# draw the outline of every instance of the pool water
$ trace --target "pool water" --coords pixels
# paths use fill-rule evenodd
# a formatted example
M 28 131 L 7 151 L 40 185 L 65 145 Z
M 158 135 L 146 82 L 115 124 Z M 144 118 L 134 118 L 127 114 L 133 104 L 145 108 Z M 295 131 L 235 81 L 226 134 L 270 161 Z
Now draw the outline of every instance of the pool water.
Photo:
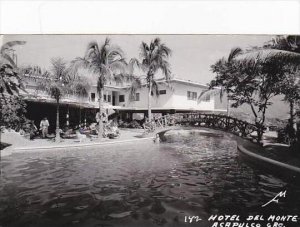
M 177 130 L 166 133 L 167 142 L 157 144 L 149 141 L 109 145 L 93 148 L 23 153 L 3 158 L 1 162 L 0 191 L 0 227 L 13 226 L 114 226 L 209 226 L 205 220 L 212 214 L 238 214 L 242 215 L 257 214 L 300 214 L 300 187 L 296 179 L 284 179 L 274 176 L 262 169 L 250 166 L 247 162 L 239 157 L 235 142 L 231 136 L 220 132 L 195 130 Z M 264 208 L 260 207 L 282 190 L 287 190 L 287 197 L 280 200 L 280 204 L 271 204 Z M 183 219 L 188 215 L 197 215 L 204 220 L 197 223 L 187 224 Z

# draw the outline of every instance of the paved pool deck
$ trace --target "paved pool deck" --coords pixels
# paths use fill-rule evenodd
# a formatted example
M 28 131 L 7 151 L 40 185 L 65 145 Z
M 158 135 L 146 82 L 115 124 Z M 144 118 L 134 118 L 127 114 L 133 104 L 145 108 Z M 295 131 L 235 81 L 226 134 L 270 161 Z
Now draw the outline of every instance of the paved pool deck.
M 10 144 L 12 145 L 7 147 L 1 151 L 1 156 L 7 156 L 15 153 L 32 152 L 47 150 L 60 149 L 76 148 L 85 147 L 93 147 L 113 144 L 134 142 L 148 140 L 153 140 L 153 136 L 144 136 L 144 130 L 140 129 L 120 129 L 120 136 L 114 139 L 104 138 L 100 140 L 97 138 L 84 138 L 80 140 L 78 139 L 61 139 L 61 141 L 57 143 L 52 139 L 38 139 L 30 140 L 13 131 L 7 131 L 1 135 L 1 141 L 4 143 Z

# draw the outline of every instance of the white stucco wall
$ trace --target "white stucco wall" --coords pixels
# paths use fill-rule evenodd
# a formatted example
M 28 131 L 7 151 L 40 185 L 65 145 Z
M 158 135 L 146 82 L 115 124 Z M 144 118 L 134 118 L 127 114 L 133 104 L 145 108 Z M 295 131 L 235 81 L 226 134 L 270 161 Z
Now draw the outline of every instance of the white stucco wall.
M 162 90 L 166 90 L 166 94 L 163 94 L 158 97 L 157 98 L 154 94 L 151 98 L 151 107 L 154 108 L 173 108 L 172 97 L 173 92 L 168 88 L 167 88 L 164 86 L 160 86 L 159 89 Z M 126 102 L 125 106 L 127 107 L 146 108 L 147 110 L 148 104 L 148 88 L 144 87 L 143 87 L 136 92 L 140 94 L 140 100 L 138 101 L 130 101 L 129 99 L 129 95 L 130 94 L 126 93 L 125 102 Z
M 178 109 L 182 109 L 203 110 L 214 110 L 214 97 L 210 97 L 210 101 L 206 101 L 190 100 L 188 99 L 187 94 L 188 91 L 197 93 L 197 99 L 201 92 L 203 91 L 204 87 L 202 87 L 195 85 L 189 84 L 189 85 L 181 83 L 173 83 L 174 91 L 174 93 L 172 99 L 173 104 L 173 108 Z
M 189 91 L 193 92 L 197 92 L 197 98 L 201 92 L 204 88 L 203 86 L 180 83 L 175 81 L 171 83 L 172 89 L 162 84 L 159 86 L 159 90 L 166 90 L 166 94 L 161 95 L 158 97 L 152 95 L 151 102 L 151 107 L 154 109 L 180 109 L 203 110 L 210 110 L 210 111 L 214 110 L 214 97 L 211 97 L 210 101 L 203 101 L 199 102 L 196 100 L 188 100 L 187 93 Z M 140 94 L 140 101 L 129 101 L 129 94 L 122 92 L 125 96 L 125 106 L 128 107 L 143 109 L 147 109 L 148 91 L 149 90 L 145 87 L 144 87 L 136 92 Z
M 162 94 L 157 97 L 154 94 L 151 98 L 151 105 L 152 109 L 166 109 L 189 110 L 204 110 L 213 111 L 215 108 L 215 98 L 213 97 L 208 101 L 189 100 L 187 96 L 188 91 L 192 92 L 196 92 L 198 97 L 201 91 L 206 88 L 202 85 L 192 83 L 172 80 L 169 87 L 162 83 L 159 83 L 159 90 L 166 90 L 166 94 Z M 141 95 L 139 101 L 129 101 L 129 92 L 125 89 L 120 87 L 110 86 L 106 86 L 103 93 L 106 97 L 105 105 L 113 105 L 113 94 L 115 94 L 115 101 L 114 106 L 118 106 L 122 107 L 135 109 L 140 110 L 146 110 L 148 107 L 148 88 L 144 87 L 136 91 Z M 96 86 L 91 86 L 89 93 L 89 97 L 83 98 L 75 97 L 75 96 L 71 98 L 81 103 L 84 102 L 91 104 L 96 107 L 98 104 L 98 98 L 99 98 Z M 26 89 L 30 90 L 30 93 L 34 93 L 35 82 L 30 81 L 26 84 L 29 85 Z M 119 96 L 124 94 L 124 102 L 119 102 Z M 95 98 L 93 101 L 90 94 L 95 93 Z M 108 94 L 111 98 L 108 103 Z M 67 99 L 72 97 L 63 97 Z

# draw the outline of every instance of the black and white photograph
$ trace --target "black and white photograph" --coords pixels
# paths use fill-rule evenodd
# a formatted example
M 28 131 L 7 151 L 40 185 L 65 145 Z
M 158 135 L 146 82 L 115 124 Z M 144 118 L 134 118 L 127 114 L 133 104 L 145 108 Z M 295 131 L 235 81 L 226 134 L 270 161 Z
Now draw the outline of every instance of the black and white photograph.
M 0 227 L 23 226 L 42 227 L 67 226 L 191 226 L 214 227 L 299 227 L 300 197 L 299 103 L 300 99 L 300 36 L 292 35 L 109 35 L 2 35 L 0 54 L 1 128 L 0 195 Z
M 84 0 L 0 0 L 0 227 L 300 227 L 300 11 L 300 0 L 183 0 Z

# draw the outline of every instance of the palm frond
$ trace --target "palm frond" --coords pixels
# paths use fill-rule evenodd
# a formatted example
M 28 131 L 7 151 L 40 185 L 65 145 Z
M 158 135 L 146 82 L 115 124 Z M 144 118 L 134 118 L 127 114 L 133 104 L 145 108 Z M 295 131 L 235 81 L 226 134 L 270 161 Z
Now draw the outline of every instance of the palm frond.
M 131 82 L 129 87 L 125 90 L 129 91 L 129 101 L 134 101 L 135 99 L 135 95 L 138 90 L 141 89 L 142 85 L 142 83 L 140 79 L 141 78 L 135 77 L 131 80 L 133 81 Z
M 149 46 L 144 42 L 143 41 L 140 47 L 140 56 L 141 58 L 146 60 L 149 61 L 148 57 L 149 59 L 148 53 L 150 50 Z
M 1 55 L 2 54 L 6 51 L 13 47 L 14 46 L 19 45 L 23 45 L 27 43 L 24 41 L 10 41 L 12 42 L 8 42 L 4 44 L 3 44 L 0 50 Z
M 86 82 L 79 78 L 77 78 L 72 84 L 72 89 L 73 93 L 79 96 L 80 97 L 86 97 L 90 94 L 89 93 L 88 91 L 90 90 L 90 84 Z
M 197 102 L 200 103 L 200 102 L 209 98 L 212 96 L 213 96 L 219 95 L 220 100 L 222 101 L 223 96 L 224 92 L 223 88 L 212 88 L 214 89 L 210 89 L 202 90 L 198 97 Z
M 99 50 L 100 52 L 98 44 L 96 41 L 92 41 L 88 43 L 86 50 L 85 55 L 84 55 L 86 59 L 89 59 L 95 57 L 100 57 L 98 56 L 99 54 Z
M 166 80 L 164 81 L 160 81 L 159 83 L 161 84 L 173 92 L 174 92 L 174 88 L 171 83 L 171 80 Z
M 242 49 L 238 47 L 231 49 L 230 53 L 228 57 L 227 61 L 230 62 L 235 58 L 242 53 Z
M 4 63 L 8 63 L 12 65 L 14 67 L 16 67 L 16 63 L 14 61 L 8 54 L 4 52 L 5 53 L 1 54 L 1 58 L 0 61 Z
M 24 91 L 24 89 L 21 78 L 20 79 L 19 73 L 14 67 L 9 64 L 3 64 L 2 62 L 0 69 L 0 92 L 3 93 L 7 93 L 10 95 L 18 94 L 20 89 Z
M 126 74 L 128 69 L 128 65 L 124 59 L 119 59 L 121 60 L 114 61 L 109 64 L 109 68 L 110 68 L 112 72 L 114 72 L 118 74 Z
M 107 37 L 106 36 L 105 42 L 102 44 L 100 49 L 99 50 L 100 57 L 99 55 L 98 60 L 99 58 L 102 64 L 106 64 L 107 62 L 108 48 L 109 50 L 110 42 L 111 42 L 109 38 Z
M 54 76 L 63 80 L 68 80 L 67 75 L 68 77 L 67 72 L 66 62 L 61 58 L 52 58 L 51 61 L 51 70 Z M 64 81 L 66 82 L 68 81 Z
M 68 70 L 70 74 L 77 75 L 80 69 L 88 69 L 90 65 L 90 63 L 86 58 L 82 58 L 78 57 L 73 60 L 72 60 Z
M 132 75 L 133 73 L 134 75 L 134 70 L 137 69 L 141 69 L 141 65 L 138 59 L 134 58 L 131 58 L 128 64 L 128 73 Z
M 300 53 L 293 52 L 289 51 L 273 49 L 260 49 L 262 50 L 252 51 L 251 51 L 244 53 L 236 58 L 239 60 L 243 59 L 250 60 L 255 60 L 259 59 L 263 60 L 274 59 L 276 58 L 282 61 L 282 62 L 286 62 L 291 64 L 295 64 L 299 65 L 300 59 Z
M 154 93 L 156 97 L 159 97 L 160 93 L 159 95 L 159 87 L 158 83 L 154 80 L 152 80 L 151 92 L 153 95 Z
M 106 62 L 109 63 L 113 61 L 119 60 L 123 59 L 124 53 L 122 49 L 120 47 L 116 46 L 108 46 L 110 47 L 106 48 Z

